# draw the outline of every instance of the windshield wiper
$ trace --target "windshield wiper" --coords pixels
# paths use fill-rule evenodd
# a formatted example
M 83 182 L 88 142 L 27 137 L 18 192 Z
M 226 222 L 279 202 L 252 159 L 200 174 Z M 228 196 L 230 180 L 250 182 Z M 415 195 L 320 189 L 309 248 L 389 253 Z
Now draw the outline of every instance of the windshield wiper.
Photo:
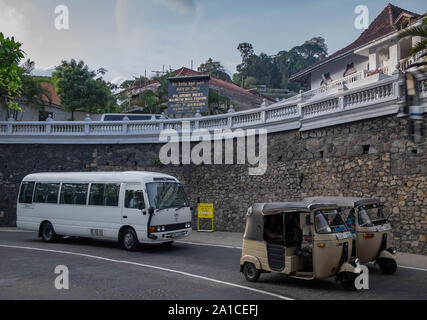
M 190 206 L 187 205 L 183 205 L 178 207 L 174 210 L 177 211 L 183 208 L 188 207 Z

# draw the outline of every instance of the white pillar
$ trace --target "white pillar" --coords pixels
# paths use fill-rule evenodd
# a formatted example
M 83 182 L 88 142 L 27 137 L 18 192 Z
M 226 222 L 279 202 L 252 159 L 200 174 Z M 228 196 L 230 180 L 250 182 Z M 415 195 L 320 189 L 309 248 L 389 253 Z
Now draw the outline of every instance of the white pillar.
M 393 74 L 397 69 L 396 68 L 397 64 L 400 64 L 400 58 L 401 60 L 400 53 L 400 46 L 399 42 L 394 44 L 389 47 L 389 58 L 390 56 L 389 65 L 389 74 Z
M 374 52 L 369 54 L 369 71 L 371 71 L 377 69 L 379 66 L 378 56 L 377 52 Z

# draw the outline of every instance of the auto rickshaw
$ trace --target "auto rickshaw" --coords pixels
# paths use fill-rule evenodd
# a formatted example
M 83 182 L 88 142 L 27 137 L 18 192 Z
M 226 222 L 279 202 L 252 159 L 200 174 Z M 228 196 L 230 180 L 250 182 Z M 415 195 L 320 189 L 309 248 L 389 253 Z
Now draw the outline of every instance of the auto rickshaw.
M 341 282 L 346 289 L 355 289 L 355 279 L 362 272 L 358 259 L 350 256 L 352 249 L 352 237 L 335 204 L 325 204 L 302 202 L 280 202 L 275 203 L 255 203 L 248 210 L 240 263 L 240 270 L 248 281 L 257 282 L 261 273 L 277 272 L 295 278 L 307 280 L 326 278 L 336 276 L 336 280 Z
M 311 198 L 306 198 L 305 201 L 322 203 L 326 201 L 334 203 L 343 209 L 342 215 L 350 231 L 352 232 L 355 244 L 352 256 L 357 256 L 361 263 L 367 263 L 373 261 L 378 264 L 382 272 L 386 274 L 393 274 L 397 271 L 396 254 L 396 249 L 390 246 L 392 233 L 392 228 L 383 212 L 379 199 L 371 198 L 337 197 L 315 197 Z

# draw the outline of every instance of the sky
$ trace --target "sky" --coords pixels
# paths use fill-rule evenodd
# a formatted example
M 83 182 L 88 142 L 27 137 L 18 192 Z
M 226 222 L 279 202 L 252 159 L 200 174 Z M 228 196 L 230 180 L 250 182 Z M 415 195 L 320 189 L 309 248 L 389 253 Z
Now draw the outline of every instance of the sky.
M 47 74 L 63 60 L 83 60 L 93 71 L 102 67 L 109 70 L 104 79 L 117 83 L 141 75 L 153 76 L 152 71 L 172 68 L 191 67 L 191 60 L 195 69 L 209 58 L 220 61 L 230 75 L 236 72 L 236 66 L 242 61 L 236 46 L 242 42 L 252 43 L 257 54 L 262 52 L 271 55 L 301 44 L 313 37 L 320 36 L 325 37 L 329 55 L 354 41 L 363 30 L 356 29 L 354 22 L 357 16 L 354 9 L 359 5 L 366 5 L 369 10 L 369 21 L 373 20 L 389 2 L 378 0 L 306 0 L 302 1 L 278 0 L 76 0 L 0 0 L 0 31 L 22 43 L 27 57 L 36 62 L 36 74 Z M 427 13 L 426 0 L 393 0 L 392 4 L 416 13 Z M 55 28 L 55 20 L 60 15 L 54 12 L 58 5 L 66 5 L 69 15 L 69 30 L 59 30 Z

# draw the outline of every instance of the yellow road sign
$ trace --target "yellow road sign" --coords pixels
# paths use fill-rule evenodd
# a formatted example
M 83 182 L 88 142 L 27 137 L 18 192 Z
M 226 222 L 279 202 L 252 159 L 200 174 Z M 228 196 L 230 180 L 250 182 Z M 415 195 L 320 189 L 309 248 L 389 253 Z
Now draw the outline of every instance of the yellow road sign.
M 213 231 L 213 204 L 201 203 L 199 203 L 198 206 L 198 231 Z M 212 221 L 212 226 L 211 230 L 200 230 L 199 223 L 199 219 L 202 219 L 211 219 Z

